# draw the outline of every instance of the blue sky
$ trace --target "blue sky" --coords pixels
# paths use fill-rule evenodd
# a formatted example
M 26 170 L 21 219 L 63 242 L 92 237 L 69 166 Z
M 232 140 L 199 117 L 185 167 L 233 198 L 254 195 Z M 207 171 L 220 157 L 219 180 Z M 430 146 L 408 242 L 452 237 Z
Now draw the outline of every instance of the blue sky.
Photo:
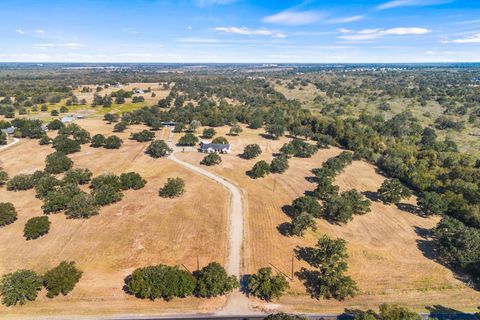
M 301 63 L 384 62 L 463 62 L 480 61 L 480 0 L 322 0 L 316 1 L 188 0 L 179 1 L 159 0 L 102 1 L 82 0 L 70 1 L 44 0 L 0 0 L 0 61 L 53 62 L 297 62 Z

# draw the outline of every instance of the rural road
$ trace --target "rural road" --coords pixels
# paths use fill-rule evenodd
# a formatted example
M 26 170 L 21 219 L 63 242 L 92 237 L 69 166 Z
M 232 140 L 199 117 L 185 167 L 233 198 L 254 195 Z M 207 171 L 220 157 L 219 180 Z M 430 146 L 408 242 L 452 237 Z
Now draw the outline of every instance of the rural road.
M 0 146 L 0 151 L 2 151 L 9 148 L 10 147 L 18 143 L 20 140 L 16 138 L 14 138 L 12 142 L 8 144 L 1 147 Z

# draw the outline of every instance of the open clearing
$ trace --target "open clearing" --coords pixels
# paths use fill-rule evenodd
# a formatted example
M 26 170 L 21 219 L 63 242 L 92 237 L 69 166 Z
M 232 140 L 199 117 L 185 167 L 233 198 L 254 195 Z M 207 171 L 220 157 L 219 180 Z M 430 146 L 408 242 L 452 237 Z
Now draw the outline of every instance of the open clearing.
M 227 247 L 227 213 L 229 194 L 223 187 L 167 159 L 153 159 L 143 153 L 147 144 L 128 140 L 129 133 L 141 130 L 144 126 L 132 126 L 123 133 L 112 133 L 112 127 L 99 120 L 84 119 L 76 122 L 93 135 L 97 133 L 119 135 L 125 143 L 119 150 L 95 149 L 83 144 L 81 152 L 70 155 L 75 167 L 87 167 L 96 175 L 107 172 L 118 173 L 136 171 L 148 181 L 144 189 L 124 192 L 124 198 L 119 202 L 103 208 L 98 215 L 86 220 L 67 220 L 63 214 L 49 215 L 52 224 L 49 234 L 36 240 L 26 241 L 23 237 L 23 227 L 28 218 L 42 215 L 41 201 L 35 198 L 34 191 L 10 192 L 0 188 L 0 201 L 12 202 L 16 206 L 19 217 L 15 223 L 2 228 L 0 236 L 0 275 L 21 268 L 30 268 L 42 273 L 63 260 L 74 260 L 85 273 L 76 287 L 67 297 L 45 298 L 45 292 L 40 293 L 38 299 L 21 307 L 0 307 L 2 316 L 23 318 L 28 315 L 64 315 L 68 314 L 87 315 L 172 313 L 197 311 L 208 312 L 218 309 L 224 304 L 225 299 L 176 299 L 170 302 L 141 300 L 126 294 L 122 291 L 123 279 L 137 267 L 160 263 L 176 265 L 183 265 L 191 271 L 196 270 L 198 255 L 201 267 L 212 261 L 217 261 L 224 265 L 226 261 Z M 21 173 L 30 173 L 44 167 L 44 158 L 54 150 L 49 146 L 40 146 L 36 140 L 22 140 L 18 145 L 0 153 L 0 164 L 11 176 Z M 163 199 L 158 196 L 158 191 L 168 177 L 182 177 L 186 182 L 187 192 L 179 199 Z M 156 137 L 161 138 L 165 132 L 159 130 Z
M 320 151 L 310 159 L 291 158 L 289 171 L 282 175 L 271 175 L 262 179 L 251 180 L 245 173 L 258 160 L 272 161 L 272 155 L 289 139 L 267 140 L 260 135 L 264 131 L 246 129 L 237 137 L 227 136 L 228 128 L 216 128 L 217 133 L 226 137 L 232 145 L 233 153 L 223 156 L 221 165 L 206 168 L 234 182 L 243 189 L 246 203 L 246 238 L 244 250 L 244 273 L 252 273 L 262 266 L 273 266 L 287 275 L 291 276 L 291 262 L 293 250 L 296 246 L 312 246 L 321 234 L 343 238 L 348 242 L 350 274 L 358 284 L 361 292 L 356 298 L 342 302 L 310 299 L 300 281 L 294 277 L 289 293 L 278 301 L 284 309 L 308 312 L 340 312 L 347 307 L 374 308 L 384 302 L 394 302 L 404 304 L 421 311 L 433 304 L 454 308 L 474 310 L 480 298 L 480 293 L 466 286 L 450 270 L 427 257 L 432 251 L 424 247 L 423 233 L 437 224 L 438 218 L 424 218 L 378 202 L 372 202 L 372 212 L 362 216 L 355 216 L 354 220 L 346 225 L 334 226 L 323 220 L 318 220 L 318 230 L 307 234 L 304 238 L 282 236 L 277 230 L 277 226 L 290 220 L 281 209 L 307 190 L 313 190 L 316 185 L 305 178 L 312 176 L 311 169 L 320 166 L 323 161 L 340 153 L 342 149 L 334 148 Z M 360 191 L 376 191 L 384 179 L 373 166 L 362 161 L 354 161 L 336 180 L 342 191 L 354 188 Z M 254 160 L 242 160 L 238 155 L 242 153 L 244 146 L 251 143 L 259 143 L 264 153 Z M 198 165 L 204 155 L 196 152 L 177 153 L 177 158 Z M 294 269 L 299 270 L 304 264 L 295 260 Z M 408 203 L 415 204 L 413 197 Z M 175 139 L 182 135 L 176 134 Z

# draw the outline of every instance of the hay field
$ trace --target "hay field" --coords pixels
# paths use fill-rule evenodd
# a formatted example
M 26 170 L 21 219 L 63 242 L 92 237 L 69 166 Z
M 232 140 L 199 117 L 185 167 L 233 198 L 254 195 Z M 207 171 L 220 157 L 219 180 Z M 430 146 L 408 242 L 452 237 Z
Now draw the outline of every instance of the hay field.
M 144 126 L 132 126 L 123 133 L 114 133 L 124 139 L 124 144 L 119 150 L 95 149 L 83 144 L 81 152 L 70 155 L 75 167 L 88 167 L 95 176 L 105 172 L 120 173 L 130 171 L 139 172 L 148 182 L 142 190 L 124 192 L 124 198 L 119 202 L 102 208 L 100 214 L 87 220 L 68 220 L 63 213 L 49 216 L 52 223 L 49 234 L 35 240 L 26 241 L 23 237 L 23 227 L 28 218 L 42 215 L 41 201 L 35 198 L 34 191 L 10 192 L 0 188 L 0 200 L 14 203 L 18 213 L 18 221 L 0 229 L 0 275 L 21 268 L 30 268 L 41 273 L 64 260 L 74 260 L 85 274 L 69 296 L 48 299 L 42 291 L 38 299 L 21 307 L 0 307 L 1 316 L 23 318 L 28 315 L 86 315 L 139 313 L 143 314 L 196 311 L 209 312 L 222 306 L 225 299 L 176 299 L 170 302 L 140 300 L 126 294 L 122 291 L 123 279 L 137 267 L 160 263 L 182 265 L 192 271 L 196 269 L 198 254 L 201 267 L 212 261 L 225 263 L 227 247 L 228 192 L 220 186 L 201 176 L 195 174 L 167 159 L 153 159 L 143 153 L 148 143 L 139 143 L 128 139 L 129 133 L 141 130 Z M 18 145 L 0 153 L 0 165 L 12 176 L 19 173 L 30 173 L 44 167 L 44 157 L 53 151 L 50 146 L 39 146 L 37 141 L 24 140 Z M 180 199 L 163 199 L 158 196 L 158 191 L 168 178 L 177 176 L 185 179 L 187 191 Z M 76 122 L 92 134 L 100 133 L 110 135 L 113 126 L 98 120 L 85 119 Z M 164 132 L 158 131 L 156 137 L 161 138 Z
M 437 224 L 439 218 L 425 218 L 403 211 L 392 205 L 387 206 L 377 202 L 372 203 L 372 212 L 362 216 L 356 216 L 353 221 L 343 226 L 332 225 L 323 220 L 318 220 L 318 231 L 307 233 L 304 238 L 282 236 L 277 230 L 277 225 L 290 221 L 281 208 L 308 190 L 313 190 L 316 184 L 308 182 L 306 178 L 312 176 L 310 170 L 329 158 L 339 154 L 342 150 L 335 148 L 320 151 L 310 159 L 291 158 L 289 171 L 282 175 L 270 175 L 266 178 L 253 180 L 244 173 L 258 160 L 271 161 L 273 155 L 288 139 L 284 137 L 277 141 L 264 139 L 260 135 L 264 131 L 246 129 L 237 137 L 227 136 L 228 128 L 216 128 L 218 134 L 226 137 L 232 143 L 233 153 L 222 156 L 222 163 L 214 167 L 204 167 L 236 183 L 244 192 L 246 204 L 246 238 L 244 250 L 244 273 L 251 273 L 264 266 L 273 266 L 290 277 L 293 248 L 297 246 L 312 246 L 320 235 L 325 233 L 332 237 L 341 237 L 347 241 L 349 256 L 349 273 L 358 284 L 361 293 L 355 298 L 344 302 L 311 299 L 305 292 L 305 288 L 296 277 L 291 284 L 291 291 L 277 302 L 286 310 L 317 312 L 341 312 L 346 307 L 374 308 L 384 302 L 398 302 L 419 310 L 425 310 L 426 306 L 437 304 L 460 309 L 475 309 L 480 299 L 480 293 L 468 287 L 449 270 L 426 256 L 431 255 L 431 250 L 422 237 L 423 233 Z M 376 191 L 385 178 L 376 172 L 374 166 L 362 161 L 354 161 L 334 182 L 343 190 L 354 188 L 360 191 Z M 248 143 L 259 143 L 264 153 L 254 160 L 244 160 L 238 156 Z M 198 165 L 204 155 L 196 152 L 177 153 L 178 158 Z M 305 264 L 295 260 L 293 269 L 298 270 Z M 415 204 L 414 197 L 407 202 Z

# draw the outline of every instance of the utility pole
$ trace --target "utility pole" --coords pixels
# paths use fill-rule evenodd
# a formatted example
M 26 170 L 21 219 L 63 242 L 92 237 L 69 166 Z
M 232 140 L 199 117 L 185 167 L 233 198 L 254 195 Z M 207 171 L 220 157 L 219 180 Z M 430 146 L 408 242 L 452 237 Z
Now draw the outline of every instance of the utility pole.
M 294 276 L 294 254 L 292 254 L 291 267 L 291 278 L 293 282 Z
M 199 272 L 199 257 L 197 254 L 197 272 Z
M 276 188 L 276 177 L 274 177 L 273 180 L 274 184 L 273 182 L 273 192 L 275 192 Z

